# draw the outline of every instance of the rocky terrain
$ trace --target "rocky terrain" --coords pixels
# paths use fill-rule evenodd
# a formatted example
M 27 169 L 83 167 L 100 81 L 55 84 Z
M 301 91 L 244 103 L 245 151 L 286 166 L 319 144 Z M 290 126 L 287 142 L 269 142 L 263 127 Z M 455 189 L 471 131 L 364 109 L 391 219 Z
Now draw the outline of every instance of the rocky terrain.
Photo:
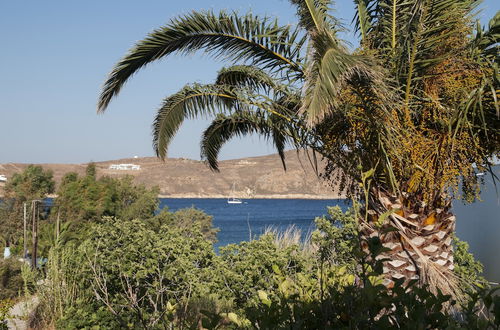
M 199 197 L 204 198 L 227 198 L 230 194 L 234 183 L 235 191 L 234 197 L 245 198 L 310 198 L 325 199 L 342 197 L 335 189 L 329 186 L 316 175 L 313 167 L 307 157 L 302 152 L 299 156 L 295 151 L 288 151 L 286 155 L 287 171 L 284 171 L 280 158 L 276 154 L 265 156 L 222 161 L 219 166 L 220 172 L 211 171 L 204 162 L 182 158 L 178 159 L 170 158 L 162 161 L 154 157 L 122 159 L 99 162 L 95 162 L 98 176 L 106 176 L 115 177 L 127 175 L 133 176 L 136 183 L 142 183 L 149 187 L 160 186 L 160 197 L 191 198 Z M 65 173 L 73 171 L 83 175 L 87 164 L 37 164 L 53 171 L 55 180 L 58 184 Z M 8 163 L 0 165 L 0 173 L 5 175 L 10 179 L 14 173 L 20 172 L 30 164 Z M 117 170 L 109 169 L 111 164 L 134 164 L 142 166 L 140 170 Z

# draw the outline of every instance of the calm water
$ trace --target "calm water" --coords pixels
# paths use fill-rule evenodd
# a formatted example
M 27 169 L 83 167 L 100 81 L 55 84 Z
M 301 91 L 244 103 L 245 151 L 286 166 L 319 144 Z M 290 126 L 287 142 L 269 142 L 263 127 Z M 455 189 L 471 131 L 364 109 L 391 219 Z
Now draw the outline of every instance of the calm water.
M 160 199 L 160 208 L 168 207 L 172 211 L 193 206 L 200 209 L 213 216 L 213 225 L 220 229 L 217 242 L 214 248 L 232 243 L 237 243 L 262 234 L 266 228 L 272 227 L 282 231 L 292 224 L 306 234 L 314 230 L 314 218 L 327 214 L 327 206 L 339 205 L 345 210 L 348 206 L 344 200 L 312 200 L 290 199 L 248 199 L 245 204 L 227 204 L 227 199 Z M 457 224 L 456 231 L 459 238 L 468 242 L 470 246 L 470 250 L 478 260 L 482 262 L 485 268 L 484 276 L 491 281 L 500 283 L 500 201 L 490 176 L 485 176 L 486 183 L 482 189 L 482 201 L 466 205 L 459 201 L 454 202 L 453 211 L 457 217 Z M 500 178 L 500 166 L 495 166 L 495 172 Z
M 327 214 L 327 206 L 340 205 L 344 210 L 349 206 L 342 200 L 253 199 L 246 200 L 246 204 L 227 204 L 227 199 L 161 199 L 160 207 L 168 207 L 171 211 L 192 206 L 203 210 L 208 214 L 213 216 L 213 225 L 220 229 L 215 247 L 223 246 L 232 243 L 237 243 L 262 234 L 266 228 L 271 227 L 283 230 L 292 224 L 306 234 L 314 230 L 314 218 Z M 468 242 L 470 246 L 470 250 L 485 266 L 484 276 L 491 281 L 500 283 L 500 206 L 499 199 L 490 178 L 485 177 L 486 184 L 483 188 L 482 201 L 466 205 L 460 202 L 454 202 L 453 210 L 457 217 L 457 234 L 459 238 Z
M 485 184 L 482 188 L 481 201 L 465 205 L 459 201 L 453 202 L 453 211 L 457 217 L 457 224 L 456 229 L 457 235 L 460 239 L 468 242 L 470 246 L 470 250 L 474 255 L 478 259 L 484 264 L 484 276 L 489 280 L 498 283 L 500 282 L 500 201 L 492 180 L 490 175 L 485 177 Z M 493 169 L 497 176 L 500 176 L 500 164 Z M 500 194 L 500 184 L 497 188 Z
M 270 227 L 283 230 L 292 225 L 296 227 L 306 234 L 314 230 L 314 218 L 327 214 L 327 206 L 339 205 L 345 210 L 348 206 L 344 200 L 312 200 L 290 199 L 254 199 L 244 200 L 244 204 L 228 204 L 226 199 L 185 199 L 169 198 L 160 200 L 160 208 L 167 207 L 172 211 L 193 206 L 200 209 L 213 216 L 213 225 L 221 230 L 217 235 L 218 242 L 214 244 L 216 248 L 229 244 L 249 240 L 250 236 L 255 237 L 263 233 L 265 229 Z

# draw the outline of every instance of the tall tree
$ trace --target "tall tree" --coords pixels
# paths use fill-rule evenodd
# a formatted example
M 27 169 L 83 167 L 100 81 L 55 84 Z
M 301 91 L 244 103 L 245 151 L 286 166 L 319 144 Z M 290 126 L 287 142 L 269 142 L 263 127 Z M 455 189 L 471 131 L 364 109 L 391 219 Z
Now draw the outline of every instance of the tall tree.
M 282 26 L 275 20 L 250 14 L 195 12 L 173 20 L 136 44 L 111 72 L 99 98 L 98 111 L 102 112 L 128 79 L 148 63 L 176 53 L 185 54 L 200 50 L 230 62 L 232 66 L 220 71 L 215 83 L 207 85 L 189 85 L 164 100 L 153 125 L 154 147 L 159 157 L 165 157 L 168 145 L 184 120 L 206 114 L 217 115 L 202 137 L 202 154 L 212 168 L 217 169 L 217 155 L 222 145 L 234 136 L 257 132 L 271 139 L 284 160 L 283 149 L 287 143 L 319 152 L 328 162 L 324 175 L 337 182 L 362 203 L 359 220 L 364 237 L 379 236 L 387 250 L 381 255 L 389 260 L 385 262 L 386 284 L 390 287 L 396 278 L 415 279 L 453 292 L 453 256 L 451 241 L 455 220 L 450 210 L 451 200 L 458 195 L 459 180 L 463 182 L 464 196 L 468 199 L 476 197 L 480 187 L 476 172 L 490 169 L 490 158 L 500 152 L 500 114 L 498 102 L 498 68 L 500 25 L 500 13 L 496 14 L 486 29 L 476 24 L 472 14 L 478 2 L 473 0 L 355 0 L 356 14 L 354 21 L 361 45 L 351 53 L 337 34 L 342 27 L 330 13 L 330 0 L 291 0 L 299 19 L 298 27 Z
M 135 185 L 131 176 L 119 178 L 101 177 L 96 179 L 96 165 L 90 162 L 87 166 L 85 176 L 80 177 L 74 172 L 67 173 L 62 179 L 57 192 L 58 197 L 54 199 L 54 210 L 53 215 L 58 217 L 64 222 L 73 222 L 82 225 L 90 221 L 99 221 L 104 216 L 115 216 L 123 220 L 138 219 L 147 219 L 153 215 L 158 206 L 158 188 L 156 187 L 149 189 L 142 185 Z
M 41 166 L 29 165 L 20 173 L 15 173 L 4 189 L 6 192 L 4 200 L 0 203 L 0 234 L 5 242 L 6 246 L 15 245 L 21 242 L 23 229 L 23 203 L 35 200 L 43 199 L 49 194 L 54 193 L 55 183 L 52 171 L 48 170 L 44 170 Z M 30 208 L 28 204 L 28 213 Z

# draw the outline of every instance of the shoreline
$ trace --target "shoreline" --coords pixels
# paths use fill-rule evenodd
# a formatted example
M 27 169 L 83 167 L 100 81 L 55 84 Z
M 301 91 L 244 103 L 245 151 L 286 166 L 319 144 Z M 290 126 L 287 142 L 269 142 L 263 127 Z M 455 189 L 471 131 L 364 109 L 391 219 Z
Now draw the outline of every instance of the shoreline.
M 261 194 L 256 194 L 252 196 L 247 196 L 237 195 L 233 197 L 244 199 L 295 199 L 318 200 L 329 200 L 346 199 L 346 197 L 341 195 L 321 195 L 299 194 L 287 194 L 283 195 L 279 194 L 269 194 L 265 195 Z M 229 197 L 226 195 L 210 195 L 210 196 L 198 194 L 159 194 L 157 197 L 161 199 L 167 198 L 178 199 L 226 199 Z M 46 197 L 49 198 L 57 198 L 57 194 L 51 194 Z M 0 198 L 3 198 L 3 195 L 0 195 Z
M 169 158 L 163 162 L 153 157 L 110 160 L 102 162 L 96 162 L 97 178 L 107 176 L 111 178 L 130 176 L 135 185 L 143 185 L 149 189 L 156 186 L 160 188 L 156 192 L 159 198 L 215 198 L 225 199 L 232 197 L 243 199 L 300 199 L 319 200 L 342 199 L 346 195 L 339 191 L 337 187 L 318 177 L 313 168 L 306 165 L 302 156 L 293 151 L 287 151 L 287 171 L 283 170 L 281 161 L 277 154 L 221 161 L 220 166 L 224 174 L 212 172 L 203 162 L 193 160 L 177 158 Z M 77 173 L 80 177 L 85 175 L 85 164 L 37 164 L 47 170 L 51 170 L 57 187 L 66 173 L 73 172 Z M 22 172 L 28 165 L 19 163 L 0 164 L 0 174 L 5 174 L 8 178 L 12 178 L 14 174 Z M 140 170 L 121 171 L 110 169 L 110 166 L 122 163 L 140 166 Z M 0 183 L 0 196 L 2 193 L 2 183 Z M 57 194 L 53 194 L 48 197 L 56 198 Z M 230 189 L 235 183 L 237 188 Z
M 242 199 L 295 199 L 318 200 L 330 200 L 345 199 L 345 196 L 331 195 L 321 195 L 299 194 L 268 194 L 264 195 L 258 194 L 250 196 L 236 195 L 231 197 Z M 173 194 L 169 195 L 161 194 L 157 196 L 160 198 L 185 199 L 226 199 L 229 197 L 226 195 L 209 195 L 211 196 L 196 194 Z

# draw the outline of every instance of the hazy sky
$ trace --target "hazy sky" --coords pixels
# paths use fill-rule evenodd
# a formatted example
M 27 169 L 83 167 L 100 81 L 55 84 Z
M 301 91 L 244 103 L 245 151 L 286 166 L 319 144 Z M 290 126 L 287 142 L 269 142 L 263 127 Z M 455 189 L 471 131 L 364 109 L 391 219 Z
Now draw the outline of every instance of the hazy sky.
M 155 112 L 163 98 L 175 92 L 189 82 L 210 83 L 223 64 L 198 54 L 188 57 L 171 57 L 149 66 L 132 78 L 104 115 L 96 115 L 96 103 L 100 88 L 112 66 L 138 40 L 173 17 L 193 10 L 226 8 L 244 12 L 277 16 L 283 24 L 295 22 L 294 11 L 286 0 L 186 0 L 181 1 L 157 0 L 132 1 L 118 0 L 87 0 L 83 1 L 53 0 L 42 1 L 0 0 L 0 162 L 51 163 L 79 163 L 128 157 L 154 155 L 151 143 L 151 126 Z M 185 122 L 169 150 L 169 157 L 182 157 L 198 159 L 200 134 L 209 121 Z M 222 149 L 221 159 L 268 154 L 275 151 L 256 137 L 231 142 Z M 353 13 L 352 0 L 336 1 L 337 16 L 350 23 Z M 481 6 L 486 9 L 479 15 L 484 25 L 500 8 L 500 1 L 488 0 Z M 354 37 L 350 34 L 344 37 L 354 42 Z

